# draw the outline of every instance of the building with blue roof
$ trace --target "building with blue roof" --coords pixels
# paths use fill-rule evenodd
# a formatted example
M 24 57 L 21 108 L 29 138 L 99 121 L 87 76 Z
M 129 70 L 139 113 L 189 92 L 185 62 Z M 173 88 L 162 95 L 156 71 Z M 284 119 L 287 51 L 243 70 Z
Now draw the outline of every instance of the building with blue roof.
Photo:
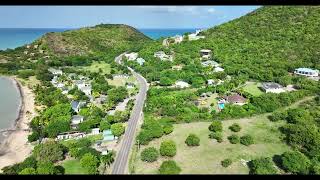
M 301 75 L 309 77 L 315 77 L 319 76 L 319 70 L 316 70 L 308 68 L 298 68 L 296 69 L 295 69 L 294 73 L 298 75 Z
M 103 133 L 103 141 L 112 141 L 118 139 L 118 137 L 116 137 L 112 134 L 111 130 L 104 130 Z

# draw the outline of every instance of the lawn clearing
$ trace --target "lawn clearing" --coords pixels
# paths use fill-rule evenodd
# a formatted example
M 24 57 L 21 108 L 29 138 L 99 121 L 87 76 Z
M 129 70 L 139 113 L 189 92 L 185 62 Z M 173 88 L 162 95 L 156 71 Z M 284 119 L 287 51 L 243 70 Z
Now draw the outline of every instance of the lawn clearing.
M 62 165 L 65 169 L 65 174 L 88 174 L 87 170 L 80 165 L 80 161 L 75 159 L 69 159 L 71 160 L 66 160 L 62 162 Z
M 101 62 L 95 61 L 89 66 L 83 67 L 84 70 L 92 72 L 96 72 L 102 74 L 103 75 L 110 74 L 111 68 L 110 64 L 109 64 L 105 62 Z M 101 69 L 101 73 L 100 72 L 100 68 Z
M 216 92 L 214 95 L 213 93 L 210 97 L 202 98 L 200 99 L 203 100 L 204 100 L 205 104 L 200 104 L 199 107 L 201 108 L 205 107 L 209 108 L 211 107 L 213 110 L 218 111 L 218 100 L 216 99 L 218 96 L 218 95 Z M 213 104 L 213 106 L 211 106 L 209 105 Z
M 209 131 L 208 128 L 210 122 L 199 122 L 184 124 L 178 124 L 174 125 L 174 131 L 170 134 L 152 141 L 146 146 L 141 146 L 140 150 L 138 151 L 136 161 L 134 162 L 136 174 L 153 174 L 157 173 L 162 161 L 170 159 L 175 160 L 182 169 L 182 174 L 248 174 L 249 170 L 247 166 L 242 164 L 240 160 L 242 159 L 248 161 L 260 157 L 271 157 L 276 154 L 280 154 L 290 149 L 286 144 L 281 141 L 281 134 L 278 129 L 281 126 L 285 123 L 284 121 L 276 122 L 270 122 L 265 114 L 251 118 L 247 118 L 235 120 L 223 121 L 223 142 L 219 143 L 214 140 L 208 138 Z M 176 142 L 177 146 L 177 154 L 172 158 L 166 158 L 160 157 L 156 162 L 150 163 L 141 161 L 140 154 L 143 149 L 147 147 L 155 147 L 159 149 L 161 141 L 170 139 Z M 234 134 L 241 136 L 247 134 L 249 134 L 253 136 L 255 143 L 249 146 L 248 147 L 240 144 L 230 144 L 226 137 L 234 133 L 227 128 L 234 123 L 239 123 L 242 128 L 240 132 Z M 184 141 L 191 132 L 200 137 L 200 147 L 188 147 Z M 225 168 L 221 166 L 221 161 L 227 158 L 232 159 L 233 163 L 229 167 Z
M 261 87 L 261 83 L 257 82 L 247 82 L 247 83 L 243 88 L 244 91 L 249 93 L 254 96 L 259 96 L 263 94 L 263 93 L 259 88 L 260 85 Z

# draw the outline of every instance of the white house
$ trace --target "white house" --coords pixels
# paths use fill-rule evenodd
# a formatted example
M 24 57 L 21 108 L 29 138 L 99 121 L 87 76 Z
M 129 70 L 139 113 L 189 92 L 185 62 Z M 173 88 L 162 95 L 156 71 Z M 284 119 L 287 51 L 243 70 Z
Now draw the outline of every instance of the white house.
M 189 41 L 201 39 L 205 38 L 205 36 L 198 36 L 198 34 L 203 30 L 196 30 L 196 32 L 188 35 L 188 37 Z
M 285 89 L 280 84 L 272 82 L 265 82 L 267 83 L 262 83 L 262 84 L 261 88 L 267 93 L 280 93 L 285 92 Z
M 191 86 L 186 82 L 182 81 L 181 81 L 176 81 L 176 82 L 174 86 L 178 88 L 187 88 Z
M 138 53 L 134 52 L 130 52 L 132 53 L 126 53 L 124 56 L 130 61 L 136 60 L 138 57 Z
M 210 59 L 211 57 L 212 51 L 208 49 L 204 49 L 200 50 L 200 55 L 202 59 Z
M 177 43 L 181 43 L 183 40 L 183 36 L 179 35 L 174 36 L 173 38 L 176 44 Z
M 160 58 L 160 60 L 164 61 L 168 60 L 169 61 L 173 61 L 173 56 L 171 55 L 164 54 L 166 53 L 162 51 L 159 51 L 154 53 L 154 57 Z
M 145 60 L 142 58 L 137 58 L 136 60 L 138 64 L 142 66 L 144 64 Z
M 214 81 L 215 82 L 213 79 L 209 79 L 208 78 L 207 83 L 209 86 L 214 85 Z
M 61 140 L 74 139 L 78 139 L 82 138 L 86 136 L 86 134 L 81 132 L 75 131 L 71 132 L 60 133 L 57 137 L 56 140 Z
M 98 128 L 93 128 L 91 131 L 92 136 L 93 135 L 96 135 L 100 133 L 100 129 Z
M 51 68 L 49 68 L 48 71 L 52 73 L 54 75 L 62 75 L 63 71 L 62 73 L 62 70 Z
M 76 129 L 78 124 L 80 124 L 82 121 L 83 123 L 84 117 L 80 115 L 74 115 L 73 117 L 72 115 L 71 124 L 72 129 Z
M 84 95 L 90 96 L 92 91 L 92 89 L 91 85 L 87 85 L 89 86 L 85 86 L 78 89 L 84 93 L 86 94 Z
M 315 77 L 319 76 L 319 70 L 316 70 L 308 68 L 297 68 L 296 70 L 295 68 L 294 74 L 305 76 L 310 77 Z
M 221 67 L 215 67 L 213 71 L 214 72 L 223 72 L 225 70 Z

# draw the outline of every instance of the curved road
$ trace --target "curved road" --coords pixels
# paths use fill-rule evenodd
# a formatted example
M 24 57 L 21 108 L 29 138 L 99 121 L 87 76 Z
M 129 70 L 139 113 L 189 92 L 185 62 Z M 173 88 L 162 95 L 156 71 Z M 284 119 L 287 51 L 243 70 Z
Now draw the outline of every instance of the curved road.
M 140 84 L 140 88 L 139 92 L 136 97 L 135 104 L 131 113 L 127 128 L 124 135 L 122 140 L 122 144 L 120 150 L 116 155 L 116 159 L 113 165 L 112 174 L 125 174 L 127 167 L 130 150 L 132 146 L 137 125 L 142 113 L 144 102 L 146 98 L 146 94 L 148 89 L 148 85 L 146 79 L 142 76 L 134 71 L 132 68 L 128 67 L 128 68 L 137 79 L 139 84 Z M 120 64 L 121 64 L 121 59 L 124 53 L 115 58 L 115 61 Z

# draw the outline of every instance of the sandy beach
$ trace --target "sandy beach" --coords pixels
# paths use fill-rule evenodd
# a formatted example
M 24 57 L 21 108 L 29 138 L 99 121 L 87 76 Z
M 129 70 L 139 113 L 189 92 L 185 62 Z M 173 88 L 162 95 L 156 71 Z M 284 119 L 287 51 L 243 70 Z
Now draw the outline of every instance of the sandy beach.
M 15 83 L 19 83 L 17 87 L 20 90 L 22 99 L 20 112 L 18 117 L 15 123 L 14 131 L 11 131 L 5 140 L 1 143 L 0 148 L 0 173 L 2 168 L 6 166 L 21 162 L 31 153 L 33 147 L 29 142 L 28 144 L 27 138 L 30 133 L 28 124 L 36 114 L 34 107 L 34 95 L 31 89 L 23 85 L 13 78 L 12 79 Z

